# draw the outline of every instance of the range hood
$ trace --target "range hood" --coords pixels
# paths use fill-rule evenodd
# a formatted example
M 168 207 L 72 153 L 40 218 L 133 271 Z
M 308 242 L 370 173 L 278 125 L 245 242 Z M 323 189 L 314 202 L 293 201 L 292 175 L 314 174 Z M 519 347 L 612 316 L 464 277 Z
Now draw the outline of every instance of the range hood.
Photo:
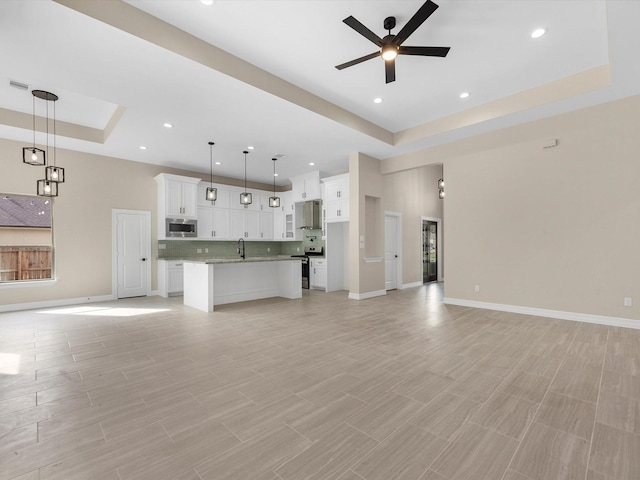
M 308 201 L 303 203 L 303 216 L 302 223 L 300 227 L 302 229 L 321 229 L 320 208 L 320 201 Z

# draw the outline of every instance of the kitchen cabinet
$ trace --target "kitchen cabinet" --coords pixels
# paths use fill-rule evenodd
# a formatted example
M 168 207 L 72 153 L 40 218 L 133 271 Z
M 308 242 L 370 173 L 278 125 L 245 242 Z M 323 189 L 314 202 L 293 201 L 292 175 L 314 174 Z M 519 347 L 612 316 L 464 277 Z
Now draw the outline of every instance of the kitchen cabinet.
M 285 239 L 285 215 L 282 209 L 284 207 L 280 207 L 274 211 L 273 216 L 273 240 L 284 241 Z
M 198 209 L 198 238 L 210 240 L 226 240 L 231 239 L 229 225 L 230 217 L 228 208 L 214 207 L 209 206 L 205 207 L 200 206 Z
M 261 239 L 260 232 L 260 212 L 242 209 L 243 210 L 237 210 L 229 209 L 230 219 L 230 235 L 232 240 L 242 238 L 246 240 L 257 240 Z
M 282 199 L 284 219 L 284 241 L 302 241 L 302 231 L 297 227 L 301 221 L 302 217 L 302 204 L 296 204 L 293 200 L 293 191 L 286 191 L 288 192 L 283 192 Z
M 183 294 L 184 286 L 183 262 L 179 261 L 158 259 L 158 286 L 160 296 L 166 298 L 170 296 L 178 296 Z
M 260 212 L 260 240 L 274 240 L 274 229 L 273 212 Z
M 323 202 L 345 199 L 349 198 L 349 173 L 328 177 L 321 180 L 324 184 L 324 191 Z
M 307 174 L 291 178 L 292 185 L 293 199 L 293 203 L 304 202 L 310 200 L 317 200 L 321 199 L 321 193 L 319 171 L 315 171 Z
M 310 284 L 310 288 L 317 289 L 326 290 L 327 284 L 327 260 L 323 258 L 309 258 L 310 266 L 310 278 L 309 280 Z
M 323 192 L 324 195 L 323 200 L 324 223 L 349 221 L 349 174 L 343 174 L 326 178 L 322 180 L 324 185 Z
M 198 185 L 202 179 L 162 173 L 155 177 L 157 184 L 157 195 L 158 215 L 157 219 L 158 233 L 158 240 L 166 239 L 166 225 L 165 220 L 169 218 L 192 219 L 197 219 L 197 199 Z
M 196 194 L 197 196 L 197 184 L 180 180 L 166 180 L 166 216 L 180 218 L 193 218 L 197 217 L 196 207 L 197 203 Z

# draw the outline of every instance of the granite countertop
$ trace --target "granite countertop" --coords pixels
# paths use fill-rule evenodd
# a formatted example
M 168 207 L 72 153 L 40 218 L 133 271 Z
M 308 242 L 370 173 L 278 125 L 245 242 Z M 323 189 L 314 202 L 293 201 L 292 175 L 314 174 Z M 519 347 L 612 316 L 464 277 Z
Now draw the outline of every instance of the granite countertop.
M 213 264 L 243 263 L 252 262 L 269 262 L 278 261 L 301 260 L 301 258 L 297 258 L 286 255 L 281 255 L 277 256 L 266 256 L 248 257 L 244 259 L 239 257 L 217 258 L 190 258 L 168 259 L 163 260 L 170 260 L 174 261 L 179 260 L 186 262 Z

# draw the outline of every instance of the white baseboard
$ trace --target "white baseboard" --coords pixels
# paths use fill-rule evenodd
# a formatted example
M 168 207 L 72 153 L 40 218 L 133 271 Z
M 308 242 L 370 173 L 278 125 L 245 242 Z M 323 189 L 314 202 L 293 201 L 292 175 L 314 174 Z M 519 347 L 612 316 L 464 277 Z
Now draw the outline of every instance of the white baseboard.
M 537 308 L 484 302 L 444 297 L 442 303 L 453 305 L 493 310 L 559 319 L 606 325 L 628 328 L 640 329 L 640 320 L 629 319 L 617 317 L 604 316 L 580 313 Z
M 386 295 L 386 290 L 377 290 L 379 291 L 366 292 L 361 294 L 353 293 L 349 292 L 349 299 L 360 300 L 382 296 Z
M 422 286 L 424 282 L 418 281 L 417 282 L 413 282 L 405 284 L 401 284 L 403 285 L 399 288 L 402 289 L 413 288 Z
M 102 295 L 104 296 L 87 297 L 64 299 L 16 304 L 0 305 L 0 312 L 5 312 L 46 308 L 70 305 L 108 301 L 115 300 L 115 296 L 111 295 Z

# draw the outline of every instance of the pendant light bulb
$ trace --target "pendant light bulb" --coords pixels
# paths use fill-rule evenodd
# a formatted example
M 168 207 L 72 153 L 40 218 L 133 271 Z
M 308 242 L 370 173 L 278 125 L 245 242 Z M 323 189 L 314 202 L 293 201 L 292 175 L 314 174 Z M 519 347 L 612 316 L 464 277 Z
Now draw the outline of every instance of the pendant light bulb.
M 35 151 L 35 149 L 32 153 L 31 157 L 32 161 L 37 161 L 38 159 L 37 155 Z

